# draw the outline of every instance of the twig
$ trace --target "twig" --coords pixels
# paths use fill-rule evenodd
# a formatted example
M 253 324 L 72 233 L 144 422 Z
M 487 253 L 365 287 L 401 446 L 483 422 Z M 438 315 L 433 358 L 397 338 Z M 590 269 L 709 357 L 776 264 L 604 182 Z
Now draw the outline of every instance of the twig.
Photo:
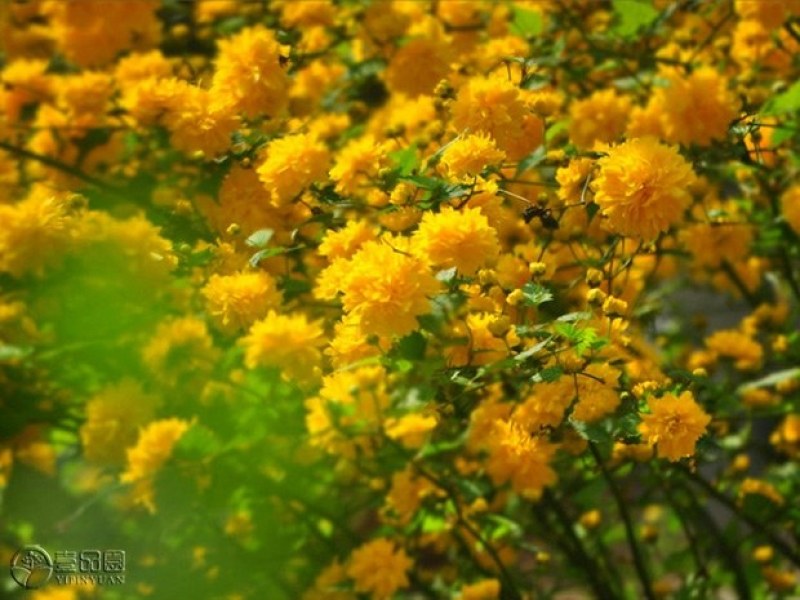
M 607 483 L 616 503 L 625 528 L 627 540 L 633 556 L 634 566 L 643 589 L 644 597 L 650 600 L 657 600 L 652 587 L 644 558 L 635 535 L 630 514 L 625 501 L 615 481 L 608 471 L 596 446 L 593 442 L 588 442 L 589 448 L 603 476 Z

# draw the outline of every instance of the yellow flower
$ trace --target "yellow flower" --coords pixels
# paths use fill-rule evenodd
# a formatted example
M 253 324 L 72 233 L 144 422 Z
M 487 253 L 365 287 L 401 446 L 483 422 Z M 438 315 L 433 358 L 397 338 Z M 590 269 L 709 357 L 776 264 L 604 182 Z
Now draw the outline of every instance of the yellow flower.
M 215 73 L 212 84 L 212 92 L 219 100 L 251 118 L 262 115 L 277 117 L 287 103 L 290 81 L 281 61 L 282 51 L 271 30 L 258 26 L 245 29 L 229 39 L 220 41 Z
M 457 600 L 497 600 L 500 598 L 501 586 L 499 580 L 495 579 L 485 579 L 478 582 L 462 587 Z
M 336 559 L 318 574 L 314 582 L 313 586 L 303 594 L 302 600 L 356 600 L 355 593 L 347 589 L 342 589 L 342 585 L 347 578 L 344 567 Z
M 72 240 L 71 228 L 77 221 L 74 215 L 70 214 L 68 198 L 62 196 L 48 195 L 36 191 L 17 204 L 0 204 L 0 271 L 19 277 L 27 273 L 42 275 L 46 267 L 59 261 Z
M 155 45 L 158 41 L 161 25 L 156 13 L 162 4 L 156 0 L 131 0 L 123 3 L 97 3 L 49 1 L 43 3 L 42 13 L 50 17 L 51 34 L 62 53 L 71 61 L 83 67 L 98 66 L 111 62 L 120 51 L 130 48 L 144 48 Z
M 356 316 L 352 315 L 347 315 L 334 326 L 334 336 L 325 352 L 330 358 L 332 366 L 336 368 L 342 367 L 363 359 L 380 355 L 381 350 L 379 344 L 371 344 L 361 329 Z
M 526 397 L 523 403 L 519 405 L 514 414 L 514 419 L 530 431 L 535 431 L 544 427 L 557 427 L 562 421 L 567 410 L 575 396 L 575 384 L 571 377 L 565 376 L 554 382 L 536 384 L 531 394 Z
M 86 420 L 79 430 L 84 455 L 87 460 L 96 463 L 115 465 L 123 465 L 125 458 L 125 450 L 136 442 L 139 428 L 143 426 L 152 418 L 157 402 L 156 398 L 145 393 L 137 381 L 126 379 L 117 384 L 106 387 L 90 399 L 86 407 Z
M 696 402 L 691 392 L 686 391 L 677 396 L 670 392 L 659 398 L 651 397 L 648 402 L 651 413 L 642 415 L 642 422 L 638 427 L 648 444 L 653 445 L 657 444 L 658 455 L 675 461 L 694 454 L 696 442 L 704 433 L 711 419 Z
M 271 309 L 265 318 L 254 323 L 246 336 L 239 341 L 245 348 L 245 363 L 248 368 L 267 367 L 279 367 L 283 375 L 301 380 L 317 374 L 321 363 L 321 353 L 319 348 L 325 344 L 324 333 L 320 321 L 309 322 L 303 314 L 281 315 Z
M 169 418 L 152 422 L 142 429 L 135 445 L 127 450 L 127 467 L 121 476 L 121 482 L 134 484 L 133 493 L 135 503 L 144 505 L 151 512 L 155 512 L 152 483 L 155 475 L 163 466 L 172 454 L 174 447 L 191 425 L 188 421 L 175 418 Z
M 800 236 L 800 184 L 795 184 L 785 191 L 781 197 L 781 210 L 784 218 L 793 230 Z
M 447 207 L 438 213 L 426 212 L 412 241 L 414 253 L 422 259 L 427 260 L 433 265 L 443 268 L 455 267 L 461 274 L 474 275 L 479 269 L 496 260 L 499 255 L 500 249 L 496 230 L 489 226 L 487 217 L 477 208 L 468 208 L 460 210 Z
M 751 478 L 745 478 L 742 482 L 739 492 L 739 498 L 741 502 L 746 495 L 759 495 L 766 498 L 778 506 L 785 504 L 785 499 L 775 487 L 768 482 L 762 480 Z
M 441 163 L 445 168 L 449 177 L 458 180 L 479 175 L 488 166 L 499 165 L 505 158 L 505 153 L 498 149 L 493 139 L 482 133 L 460 137 L 448 144 L 441 158 Z
M 407 572 L 412 566 L 413 562 L 402 548 L 397 548 L 393 542 L 385 538 L 379 538 L 363 545 L 352 552 L 347 569 L 347 575 L 354 580 L 356 592 L 370 593 L 372 600 L 389 600 L 397 590 L 407 587 L 409 583 Z
M 629 97 L 618 95 L 615 90 L 609 89 L 596 92 L 584 99 L 573 102 L 570 108 L 569 138 L 580 149 L 591 149 L 596 142 L 609 143 L 616 141 L 625 130 L 626 123 L 630 112 L 632 103 Z
M 169 319 L 159 324 L 149 344 L 144 347 L 142 354 L 145 365 L 160 379 L 174 385 L 179 383 L 184 376 L 196 376 L 211 371 L 219 354 L 209 333 L 205 322 L 194 317 L 188 316 Z
M 380 143 L 371 134 L 351 141 L 339 151 L 334 165 L 329 172 L 330 178 L 336 182 L 336 191 L 343 194 L 355 194 L 359 192 L 361 186 L 366 186 L 371 178 L 375 178 L 381 168 L 389 166 L 389 160 L 387 155 L 388 149 L 386 143 Z
M 346 226 L 339 230 L 331 230 L 327 232 L 318 249 L 319 254 L 326 257 L 331 261 L 341 258 L 350 258 L 366 241 L 372 241 L 376 239 L 376 230 L 369 223 L 363 220 L 349 221 Z
M 499 484 L 510 481 L 513 489 L 520 494 L 530 498 L 538 498 L 544 487 L 554 484 L 558 478 L 550 463 L 557 447 L 542 437 L 532 435 L 528 429 L 514 420 L 497 420 L 494 425 L 489 442 L 489 454 L 486 466 L 487 472 L 495 484 Z
M 292 28 L 302 25 L 306 26 L 317 25 L 332 25 L 336 14 L 336 8 L 330 0 L 308 0 L 304 2 L 290 2 L 282 5 L 281 10 L 281 22 L 287 27 Z
M 219 324 L 224 330 L 233 331 L 248 327 L 257 319 L 265 316 L 269 309 L 278 307 L 281 302 L 281 296 L 272 277 L 263 271 L 252 271 L 223 276 L 213 274 L 201 292 L 205 298 L 208 313 L 214 316 Z
M 228 108 L 218 104 L 207 90 L 192 86 L 182 88 L 182 92 L 166 99 L 167 111 L 165 123 L 171 134 L 170 139 L 173 146 L 177 149 L 187 153 L 201 152 L 210 157 L 217 155 L 228 149 L 231 143 L 231 135 L 238 125 L 238 119 Z
M 800 14 L 800 2 L 797 0 L 785 0 L 781 2 L 776 2 L 769 0 L 735 0 L 734 5 L 735 12 L 741 20 L 755 20 L 761 23 L 765 27 L 769 29 L 778 29 L 786 19 L 790 13 Z
M 705 340 L 705 345 L 719 356 L 734 359 L 734 367 L 741 370 L 753 370 L 759 367 L 763 359 L 763 349 L 760 344 L 745 333 L 735 330 L 721 330 L 714 333 Z
M 116 64 L 114 68 L 114 76 L 118 84 L 122 87 L 127 86 L 140 81 L 152 78 L 165 78 L 172 75 L 172 67 L 168 59 L 158 49 L 153 51 L 142 53 L 133 53 L 120 59 Z
M 681 220 L 684 211 L 691 202 L 691 196 L 687 188 L 696 179 L 691 166 L 679 155 L 676 148 L 663 145 L 652 138 L 642 138 L 628 141 L 609 149 L 607 155 L 599 160 L 600 174 L 592 184 L 596 202 L 614 230 L 623 235 L 651 239 Z
M 408 42 L 395 52 L 385 72 L 386 85 L 392 92 L 405 94 L 412 97 L 431 93 L 439 81 L 446 77 L 450 68 L 449 58 L 450 52 L 448 46 L 435 38 L 416 38 Z
M 453 327 L 453 337 L 467 338 L 467 343 L 447 348 L 445 354 L 449 365 L 456 366 L 474 365 L 475 366 L 486 365 L 506 357 L 508 353 L 508 349 L 502 337 L 496 337 L 489 328 L 491 324 L 495 322 L 495 316 L 486 313 L 468 315 L 465 323 L 459 323 Z
M 769 442 L 779 451 L 793 457 L 800 455 L 800 414 L 788 414 L 771 435 Z
M 576 204 L 582 201 L 587 202 L 591 201 L 593 197 L 593 193 L 588 184 L 588 181 L 593 169 L 594 165 L 593 161 L 588 158 L 576 158 L 571 160 L 567 166 L 559 168 L 556 172 L 556 179 L 559 185 L 558 194 L 559 199 L 565 204 Z
M 403 470 L 393 474 L 391 486 L 386 498 L 386 505 L 384 511 L 394 513 L 403 525 L 408 524 L 420 507 L 424 497 L 435 490 L 434 486 L 427 478 L 420 476 L 416 476 L 412 467 L 408 467 Z
M 662 75 L 669 82 L 668 86 L 655 89 L 651 102 L 661 116 L 665 140 L 671 143 L 709 145 L 714 141 L 724 140 L 727 135 L 728 127 L 738 114 L 740 104 L 734 92 L 728 89 L 728 79 L 709 66 L 694 70 L 688 77 L 681 69 L 668 69 Z
M 496 142 L 499 148 L 507 153 L 509 159 L 518 160 L 538 147 L 542 139 L 541 120 L 529 112 L 523 92 L 504 76 L 500 77 L 472 78 L 460 89 L 452 107 L 452 124 L 458 131 L 483 132 L 489 134 Z
M 329 153 L 326 147 L 314 137 L 309 134 L 298 134 L 274 140 L 268 144 L 266 150 L 267 158 L 258 168 L 259 177 L 271 196 L 272 205 L 281 206 L 288 204 L 308 186 L 324 178 L 328 168 Z
M 753 229 L 747 224 L 739 223 L 713 222 L 711 223 L 699 223 L 693 224 L 680 232 L 679 237 L 686 247 L 692 254 L 696 263 L 702 266 L 717 268 L 724 260 L 734 264 L 748 255 L 753 236 Z
M 332 454 L 352 457 L 354 445 L 359 445 L 363 441 L 358 434 L 370 435 L 378 432 L 382 412 L 389 406 L 390 400 L 386 390 L 386 371 L 381 367 L 361 367 L 356 369 L 337 371 L 325 377 L 318 395 L 306 400 L 306 427 L 312 439 L 312 444 L 322 448 Z
M 429 297 L 440 291 L 440 284 L 421 260 L 404 252 L 396 251 L 387 243 L 367 242 L 352 258 L 349 263 L 350 268 L 343 271 L 339 289 L 343 294 L 342 300 L 345 311 L 357 317 L 359 325 L 365 334 L 390 335 L 404 335 L 418 328 L 416 317 L 428 313 L 430 309 Z
M 620 403 L 619 395 L 615 388 L 621 374 L 619 370 L 605 363 L 593 363 L 583 370 L 585 374 L 577 374 L 577 389 L 578 401 L 572 412 L 572 417 L 580 421 L 594 422 L 613 412 Z
M 387 436 L 394 440 L 399 440 L 405 447 L 413 449 L 420 448 L 424 443 L 429 434 L 437 425 L 436 417 L 413 413 L 404 416 L 398 419 L 387 419 L 385 426 Z

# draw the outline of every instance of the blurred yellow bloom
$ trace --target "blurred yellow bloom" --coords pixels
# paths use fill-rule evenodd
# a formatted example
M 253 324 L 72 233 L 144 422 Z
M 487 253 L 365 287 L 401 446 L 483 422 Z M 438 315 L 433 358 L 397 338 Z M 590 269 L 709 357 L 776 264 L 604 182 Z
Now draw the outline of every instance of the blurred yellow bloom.
M 322 356 L 319 348 L 325 344 L 324 332 L 320 321 L 310 321 L 302 314 L 281 315 L 271 309 L 266 317 L 254 323 L 247 334 L 239 341 L 245 351 L 245 363 L 248 368 L 253 369 L 259 367 L 279 367 L 284 376 L 301 380 L 318 377 Z
M 409 558 L 402 548 L 397 548 L 391 540 L 384 538 L 380 538 L 362 545 L 353 551 L 348 562 L 346 573 L 355 583 L 355 589 L 359 592 L 370 594 L 371 600 L 389 600 L 396 591 L 409 585 L 407 573 L 413 565 L 413 561 Z

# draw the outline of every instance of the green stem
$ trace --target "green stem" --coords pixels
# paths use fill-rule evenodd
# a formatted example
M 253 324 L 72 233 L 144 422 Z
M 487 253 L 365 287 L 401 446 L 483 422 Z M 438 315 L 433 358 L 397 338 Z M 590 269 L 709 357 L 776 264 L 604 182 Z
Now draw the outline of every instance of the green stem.
M 796 566 L 800 568 L 800 554 L 764 524 L 760 522 L 751 516 L 741 511 L 740 507 L 726 495 L 718 490 L 702 477 L 683 466 L 677 465 L 673 467 L 683 474 L 723 505 L 740 520 L 744 522 L 752 528 L 754 532 L 763 536 L 782 554 Z
M 613 599 L 619 597 L 607 582 L 600 577 L 597 563 L 593 560 L 576 534 L 573 527 L 572 521 L 559 502 L 549 491 L 545 490 L 542 498 L 545 504 L 555 515 L 571 544 L 571 549 L 565 542 L 560 544 L 563 550 L 568 554 L 571 559 L 579 564 L 588 577 L 588 581 L 599 599 Z
M 628 543 L 633 556 L 635 570 L 643 588 L 644 597 L 648 600 L 656 600 L 643 554 L 636 538 L 631 517 L 624 499 L 614 479 L 608 471 L 596 446 L 593 442 L 589 442 L 589 448 L 603 476 L 607 483 L 616 503 L 619 513 L 622 518 Z

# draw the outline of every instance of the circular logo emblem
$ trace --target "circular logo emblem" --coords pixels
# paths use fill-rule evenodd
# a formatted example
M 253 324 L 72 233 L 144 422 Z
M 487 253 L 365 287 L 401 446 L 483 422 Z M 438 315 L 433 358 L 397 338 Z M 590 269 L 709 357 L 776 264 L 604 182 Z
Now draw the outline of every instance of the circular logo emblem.
M 22 587 L 28 589 L 35 589 L 44 586 L 49 580 L 53 573 L 53 563 L 49 554 L 42 547 L 35 545 L 29 545 L 18 550 L 11 560 L 11 577 Z

